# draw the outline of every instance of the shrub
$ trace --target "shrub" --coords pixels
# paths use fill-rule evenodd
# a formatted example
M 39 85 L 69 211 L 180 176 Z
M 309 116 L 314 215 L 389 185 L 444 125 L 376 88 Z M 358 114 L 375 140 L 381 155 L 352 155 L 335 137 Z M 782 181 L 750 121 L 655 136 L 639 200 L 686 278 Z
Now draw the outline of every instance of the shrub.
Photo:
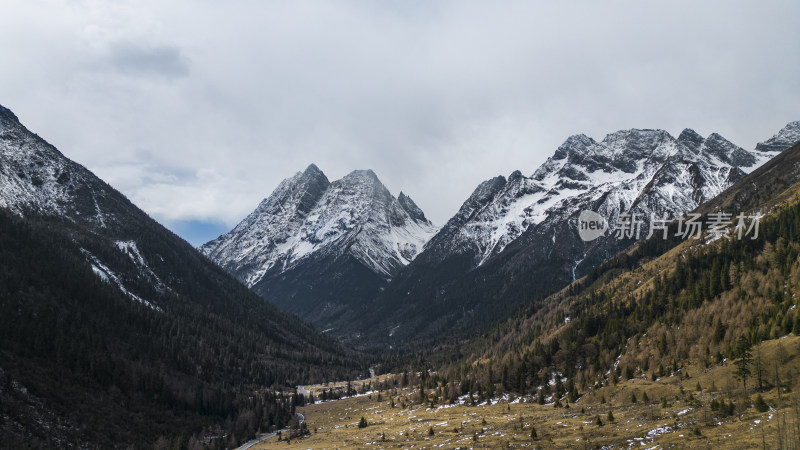
M 758 412 L 765 412 L 769 410 L 769 406 L 764 400 L 760 393 L 757 397 L 754 406 Z

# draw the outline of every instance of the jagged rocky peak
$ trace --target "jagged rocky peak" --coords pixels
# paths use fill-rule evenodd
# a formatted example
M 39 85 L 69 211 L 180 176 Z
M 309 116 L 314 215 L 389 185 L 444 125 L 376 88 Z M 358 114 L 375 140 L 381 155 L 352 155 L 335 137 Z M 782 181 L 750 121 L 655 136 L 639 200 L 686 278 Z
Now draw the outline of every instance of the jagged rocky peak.
M 678 138 L 678 142 L 689 148 L 693 152 L 698 154 L 700 147 L 705 139 L 705 138 L 694 130 L 689 128 L 685 128 L 680 134 Z
M 266 221 L 273 222 L 275 217 L 294 215 L 299 215 L 303 217 L 310 212 L 327 189 L 330 183 L 322 171 L 315 165 L 311 163 L 305 171 L 296 173 L 293 177 L 284 179 L 270 196 L 264 198 L 255 211 L 236 227 L 246 228 L 251 226 L 255 222 L 262 222 Z
M 429 223 L 431 222 L 425 217 L 424 213 L 416 204 L 410 197 L 401 191 L 398 197 L 398 201 L 403 210 L 407 212 L 414 220 Z
M 316 180 L 322 180 L 329 181 L 325 175 L 315 164 L 311 163 L 303 172 L 298 172 L 303 180 L 307 180 L 311 181 Z
M 350 178 L 367 180 L 380 183 L 380 181 L 374 171 L 370 169 L 358 169 L 354 170 L 343 178 Z
M 732 166 L 739 167 L 749 167 L 754 165 L 757 160 L 754 155 L 729 141 L 717 133 L 712 133 L 703 143 L 702 147 L 705 152 L 717 158 L 721 161 Z
M 620 173 L 633 174 L 640 170 L 643 162 L 648 161 L 652 164 L 661 164 L 674 152 L 677 145 L 675 139 L 664 130 L 630 129 L 608 134 L 600 143 L 582 134 L 570 136 L 544 164 L 537 169 L 532 176 L 535 180 L 540 181 L 550 178 L 546 183 L 566 187 L 575 187 L 591 180 L 595 173 Z M 564 182 L 559 182 L 551 177 L 556 174 L 559 180 L 567 180 Z
M 584 154 L 588 148 L 596 144 L 595 140 L 583 134 L 578 134 L 568 137 L 565 141 L 555 152 L 552 158 L 555 160 L 562 160 L 573 154 Z
M 612 167 L 630 173 L 634 172 L 637 166 L 636 162 L 648 160 L 663 161 L 674 152 L 675 140 L 668 132 L 658 129 L 631 129 L 620 131 L 607 135 L 600 144 L 609 150 L 600 152 L 604 155 L 608 155 L 612 160 Z
M 372 170 L 354 170 L 342 178 L 331 183 L 331 189 L 340 189 L 344 194 L 355 196 L 358 200 L 369 201 L 381 200 L 388 203 L 393 198 L 388 190 Z
M 516 170 L 510 174 L 508 178 L 508 183 L 512 183 L 522 178 L 523 178 L 522 172 L 518 170 Z
M 505 177 L 501 176 L 497 176 L 479 184 L 462 207 L 462 209 L 466 207 L 471 209 L 477 206 L 484 205 L 493 199 L 497 193 L 505 187 L 507 181 Z
M 368 188 L 384 190 L 386 189 L 377 176 L 370 168 L 365 170 L 354 170 L 338 181 L 344 184 L 361 185 Z
M 550 157 L 532 174 L 531 178 L 538 181 L 542 181 L 547 177 L 572 164 L 581 164 L 591 152 L 592 147 L 596 146 L 597 143 L 591 138 L 583 134 L 577 134 L 567 138 L 564 143 L 557 148 L 554 154 Z
M 458 252 L 459 242 L 463 241 L 468 236 L 463 231 L 462 227 L 480 215 L 484 208 L 491 204 L 507 185 L 507 179 L 502 176 L 496 176 L 479 184 L 461 206 L 456 214 L 448 220 L 446 224 L 435 234 L 425 246 L 427 256 L 431 261 L 435 261 L 451 252 Z
M 769 139 L 756 145 L 756 151 L 767 152 L 780 152 L 792 146 L 798 142 L 800 142 L 800 121 L 795 121 L 789 123 L 776 134 Z
M 509 175 L 504 187 L 499 195 L 516 198 L 525 195 L 546 190 L 533 178 L 525 177 L 520 170 L 516 170 Z
M 251 287 L 270 274 L 280 273 L 298 266 L 305 260 L 315 255 L 319 258 L 338 255 L 351 254 L 368 268 L 382 277 L 388 277 L 415 257 L 436 230 L 418 206 L 404 193 L 396 200 L 372 170 L 355 170 L 338 180 L 330 182 L 319 168 L 312 164 L 305 170 L 282 182 L 274 192 L 254 211 L 231 231 L 202 246 L 200 250 Z
M 379 216 L 381 212 L 390 207 L 395 200 L 389 191 L 382 183 L 372 170 L 354 170 L 339 180 L 332 182 L 328 191 L 322 200 L 330 208 L 344 209 L 353 208 L 354 214 L 359 216 L 370 217 Z M 360 220 L 353 216 L 354 221 Z
M 10 110 L 0 105 L 0 131 L 5 128 L 13 124 L 19 124 L 19 121 L 16 115 Z

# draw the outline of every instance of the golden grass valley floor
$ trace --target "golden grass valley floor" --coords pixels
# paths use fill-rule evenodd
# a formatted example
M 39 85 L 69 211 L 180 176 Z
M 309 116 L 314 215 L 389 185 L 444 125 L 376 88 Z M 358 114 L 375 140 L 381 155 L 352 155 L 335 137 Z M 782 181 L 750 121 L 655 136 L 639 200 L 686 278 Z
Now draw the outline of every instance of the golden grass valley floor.
M 499 448 L 507 447 L 548 448 L 780 448 L 800 438 L 800 397 L 794 393 L 783 393 L 780 401 L 776 389 L 761 394 L 771 408 L 761 414 L 751 405 L 757 394 L 743 395 L 740 384 L 732 376 L 733 364 L 703 369 L 689 365 L 679 373 L 653 381 L 642 378 L 622 381 L 588 392 L 568 408 L 537 404 L 534 397 L 504 397 L 492 403 L 474 406 L 440 404 L 434 408 L 418 404 L 418 387 L 383 391 L 379 402 L 377 393 L 310 405 L 298 409 L 305 417 L 310 436 L 288 442 L 273 438 L 253 448 Z M 800 339 L 794 335 L 760 344 L 761 355 L 766 360 L 781 352 L 783 360 L 780 371 L 795 375 L 800 364 Z M 736 406 L 733 416 L 724 417 L 710 408 L 711 400 L 734 402 Z M 369 423 L 365 429 L 357 427 L 362 416 Z M 531 427 L 536 429 L 537 439 L 531 438 Z M 649 401 L 642 401 L 646 393 Z M 598 416 L 603 424 L 598 426 Z

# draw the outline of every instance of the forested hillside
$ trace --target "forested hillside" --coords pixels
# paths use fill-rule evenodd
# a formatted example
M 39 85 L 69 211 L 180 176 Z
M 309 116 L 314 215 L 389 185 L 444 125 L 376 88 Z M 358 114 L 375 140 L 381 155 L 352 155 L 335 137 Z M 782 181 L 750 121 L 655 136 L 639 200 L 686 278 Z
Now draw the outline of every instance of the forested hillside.
M 706 367 L 729 363 L 737 364 L 737 381 L 744 388 L 767 387 L 765 368 L 755 361 L 750 348 L 765 340 L 800 332 L 800 315 L 796 312 L 795 294 L 800 288 L 800 184 L 791 184 L 797 180 L 800 146 L 794 147 L 741 181 L 700 212 L 713 211 L 714 204 L 728 207 L 730 213 L 767 214 L 760 219 L 758 238 L 752 239 L 753 231 L 739 240 L 734 229 L 730 235 L 715 240 L 707 235 L 698 240 L 661 240 L 659 235 L 614 258 L 583 279 L 543 301 L 530 303 L 530 310 L 515 317 L 486 334 L 473 345 L 472 356 L 442 372 L 438 377 L 490 393 L 498 389 L 550 398 L 573 401 L 594 388 L 623 378 L 664 376 L 690 363 Z M 789 375 L 780 382 L 790 389 L 798 379 Z
M 0 106 L 0 381 L 0 448 L 48 448 L 72 445 L 107 448 L 135 445 L 147 449 L 157 442 L 173 448 L 191 439 L 204 440 L 213 447 L 230 447 L 252 436 L 256 431 L 284 425 L 293 417 L 292 404 L 279 393 L 298 384 L 351 377 L 366 369 L 365 359 L 262 299 L 131 203 L 125 196 L 24 127 L 12 112 Z
M 222 283 L 235 301 L 225 302 L 198 277 L 182 291 L 169 291 L 158 296 L 160 308 L 136 301 L 112 284 L 96 276 L 80 249 L 87 248 L 95 254 L 114 257 L 114 245 L 56 218 L 19 217 L 0 210 L 0 368 L 2 376 L 1 390 L 4 446 L 42 448 L 75 441 L 110 448 L 124 443 L 151 444 L 161 437 L 229 435 L 209 442 L 227 446 L 271 425 L 282 426 L 293 417 L 291 403 L 265 390 L 329 377 L 346 378 L 350 373 L 346 368 L 355 360 L 336 344 L 319 335 L 298 320 L 290 319 L 231 279 L 207 263 L 207 283 Z M 188 260 L 184 270 L 198 271 L 199 267 Z

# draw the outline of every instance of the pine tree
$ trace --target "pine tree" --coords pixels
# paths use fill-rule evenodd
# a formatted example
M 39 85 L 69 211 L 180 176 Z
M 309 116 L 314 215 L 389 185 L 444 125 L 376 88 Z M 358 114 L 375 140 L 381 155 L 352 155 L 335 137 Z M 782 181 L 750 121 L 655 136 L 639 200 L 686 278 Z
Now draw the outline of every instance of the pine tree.
M 753 359 L 750 350 L 750 344 L 745 336 L 741 336 L 737 342 L 736 351 L 738 358 L 734 363 L 736 367 L 734 374 L 736 378 L 742 381 L 745 393 L 747 390 L 747 380 L 751 373 L 750 367 Z
M 713 342 L 716 344 L 720 343 L 725 336 L 726 328 L 721 322 L 718 317 L 715 321 L 714 327 L 713 338 Z
M 765 412 L 769 410 L 769 406 L 767 404 L 764 400 L 761 394 L 758 394 L 754 404 L 754 406 L 758 412 Z

